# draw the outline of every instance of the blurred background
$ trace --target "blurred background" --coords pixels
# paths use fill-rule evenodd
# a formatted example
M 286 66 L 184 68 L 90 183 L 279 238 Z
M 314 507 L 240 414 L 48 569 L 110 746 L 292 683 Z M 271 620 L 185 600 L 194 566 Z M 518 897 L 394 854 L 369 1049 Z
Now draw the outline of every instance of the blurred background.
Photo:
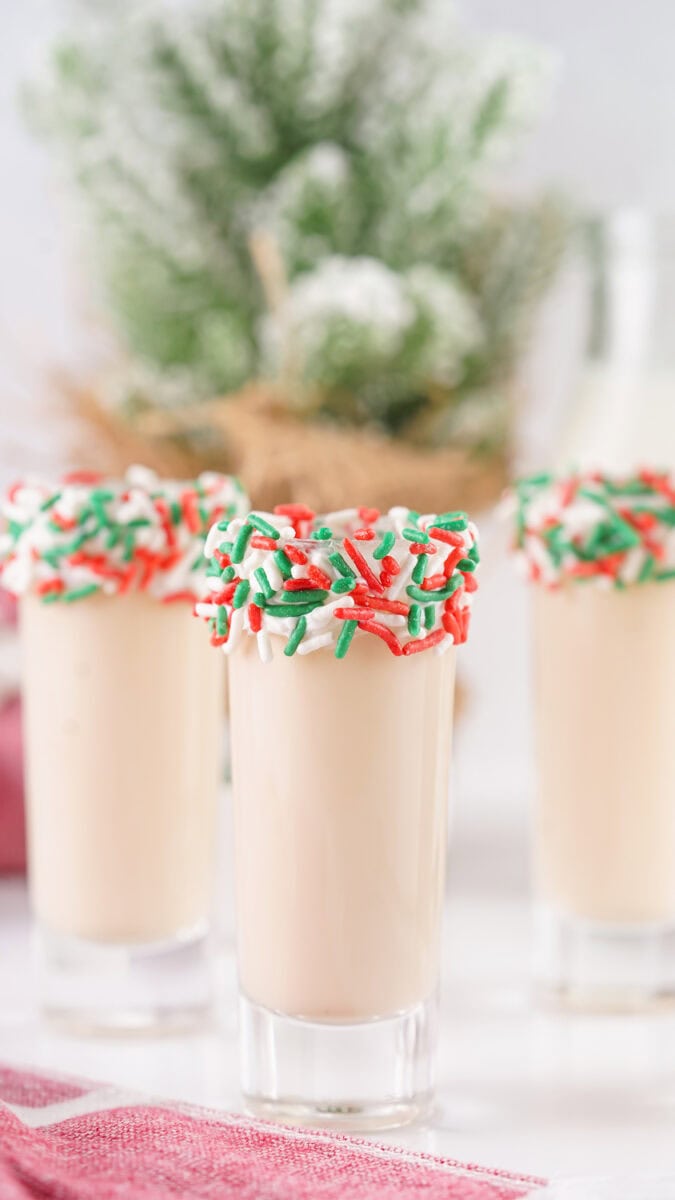
M 5 13 L 0 54 L 0 154 L 3 184 L 0 244 L 0 484 L 81 461 L 116 470 L 131 459 L 186 473 L 206 464 L 238 470 L 259 506 L 290 498 L 325 506 L 403 503 L 426 510 L 466 506 L 481 520 L 485 540 L 482 587 L 464 660 L 462 713 L 458 728 L 456 879 L 520 890 L 526 881 L 526 812 L 532 789 L 526 595 L 511 571 L 494 505 L 512 473 L 573 462 L 628 469 L 639 459 L 675 467 L 675 161 L 671 148 L 675 101 L 672 55 L 675 14 L 668 0 L 551 4 L 527 0 L 476 0 L 465 5 L 379 0 L 364 13 L 352 0 L 155 1 L 152 5 L 108 0 L 26 0 Z M 18 723 L 15 639 L 8 614 L 0 647 L 3 738 L 0 808 L 16 812 Z M 20 862 L 20 827 L 5 815 L 5 864 Z

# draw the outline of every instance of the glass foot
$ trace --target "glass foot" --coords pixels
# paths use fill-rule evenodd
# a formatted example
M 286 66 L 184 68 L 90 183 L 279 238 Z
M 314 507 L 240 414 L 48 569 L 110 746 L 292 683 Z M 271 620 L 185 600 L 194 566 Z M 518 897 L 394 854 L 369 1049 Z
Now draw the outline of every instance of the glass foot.
M 600 923 L 541 909 L 535 918 L 534 967 L 535 979 L 544 997 L 579 1010 L 613 1012 L 635 1012 L 673 1006 L 675 1002 L 675 924 L 663 923 L 651 924 Z
M 212 1016 L 212 959 L 210 941 L 206 927 L 200 927 L 175 938 L 156 943 L 133 945 L 95 943 L 63 936 L 39 927 L 35 933 L 36 973 L 40 1005 L 45 1017 L 65 1030 L 80 1034 L 179 1033 L 205 1025 Z
M 294 1124 L 364 1131 L 391 1128 L 414 1121 L 428 1113 L 432 1100 L 437 1021 L 437 1002 L 435 998 L 394 1016 L 349 1023 L 321 1022 L 279 1014 L 240 997 L 240 1042 L 242 1062 L 242 1087 L 247 1108 L 259 1116 Z

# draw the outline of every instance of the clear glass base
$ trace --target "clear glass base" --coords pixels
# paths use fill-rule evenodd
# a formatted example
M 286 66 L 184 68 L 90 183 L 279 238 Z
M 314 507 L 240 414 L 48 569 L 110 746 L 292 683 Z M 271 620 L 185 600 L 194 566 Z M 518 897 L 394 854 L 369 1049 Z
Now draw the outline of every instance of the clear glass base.
M 675 923 L 600 923 L 558 913 L 548 909 L 539 909 L 535 918 L 534 963 L 535 979 L 544 996 L 579 1010 L 614 1012 L 642 1011 L 675 1005 Z
M 172 939 L 136 945 L 96 943 L 60 935 L 39 926 L 35 932 L 35 953 L 38 994 L 41 1008 L 47 1018 L 68 1031 L 81 1034 L 175 1033 L 203 1026 L 212 1016 L 213 994 L 210 939 L 205 925 Z
M 294 1124 L 366 1131 L 400 1126 L 426 1115 L 432 1101 L 438 1001 L 434 998 L 397 1015 L 358 1022 L 321 1022 L 287 1016 L 256 1005 L 243 996 L 240 1000 L 240 1035 L 242 1087 L 247 1108 L 257 1115 Z

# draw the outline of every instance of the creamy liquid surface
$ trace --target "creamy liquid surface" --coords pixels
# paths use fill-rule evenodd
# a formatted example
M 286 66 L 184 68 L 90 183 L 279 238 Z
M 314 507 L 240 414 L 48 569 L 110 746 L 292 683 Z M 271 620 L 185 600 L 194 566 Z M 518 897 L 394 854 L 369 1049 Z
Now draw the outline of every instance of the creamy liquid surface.
M 675 583 L 657 583 L 616 590 L 578 583 L 553 592 L 534 587 L 535 693 L 539 791 L 535 812 L 535 871 L 538 896 L 557 911 L 601 922 L 657 922 L 675 919 Z
M 33 595 L 22 599 L 21 612 L 29 830 L 29 878 L 33 908 L 44 926 L 59 933 L 103 943 L 153 943 L 195 928 L 209 917 L 213 880 L 216 804 L 221 745 L 223 658 L 211 648 L 203 626 L 184 604 L 163 604 L 137 592 L 121 597 L 93 597 L 67 604 L 46 605 Z
M 455 651 L 438 656 L 428 651 L 397 660 L 376 637 L 356 635 L 345 658 L 338 662 L 329 649 L 286 658 L 279 639 L 273 639 L 274 661 L 262 664 L 253 638 L 244 639 L 229 665 L 234 797 L 238 960 L 241 987 L 251 1001 L 280 1012 L 323 1020 L 350 1020 L 402 1011 L 431 996 L 437 984 L 446 841 Z

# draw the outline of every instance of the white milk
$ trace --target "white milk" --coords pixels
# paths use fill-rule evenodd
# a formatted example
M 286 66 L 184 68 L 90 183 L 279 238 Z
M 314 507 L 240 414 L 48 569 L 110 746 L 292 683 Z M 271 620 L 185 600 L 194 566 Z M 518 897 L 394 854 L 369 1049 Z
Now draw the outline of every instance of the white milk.
M 212 892 L 216 802 L 221 736 L 223 659 L 213 652 L 203 626 L 183 603 L 163 604 L 138 592 L 124 596 L 98 597 L 49 605 L 32 595 L 21 601 L 25 710 L 25 748 L 28 783 L 30 892 L 38 920 L 50 931 L 103 943 L 149 943 L 190 931 L 208 919 Z
M 536 658 L 536 708 L 539 792 L 535 815 L 535 861 L 538 895 L 558 912 L 601 922 L 658 922 L 675 919 L 675 584 L 638 584 L 623 590 L 598 587 L 595 583 L 570 585 L 553 592 L 533 587 Z
M 336 660 L 330 648 L 286 658 L 282 642 L 273 637 L 273 662 L 262 664 L 253 638 L 245 638 L 230 659 L 230 696 L 235 819 L 236 894 L 240 986 L 249 1000 L 278 1012 L 323 1020 L 347 1021 L 400 1012 L 432 996 L 437 983 L 445 856 L 455 658 L 454 648 L 439 657 L 432 651 L 395 659 L 377 637 L 357 634 L 344 660 Z

